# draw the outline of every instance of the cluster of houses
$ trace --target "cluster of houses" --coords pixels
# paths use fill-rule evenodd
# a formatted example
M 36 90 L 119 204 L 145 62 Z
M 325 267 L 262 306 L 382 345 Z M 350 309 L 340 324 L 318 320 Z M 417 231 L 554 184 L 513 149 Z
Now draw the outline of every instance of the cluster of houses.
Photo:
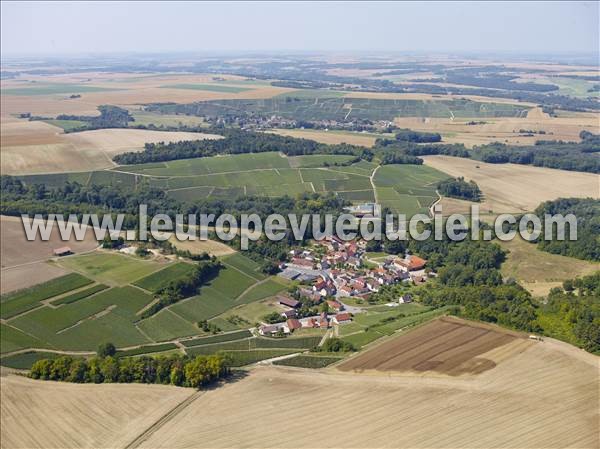
M 366 299 L 370 294 L 378 291 L 381 286 L 393 284 L 404 281 L 411 281 L 416 284 L 426 282 L 427 278 L 436 274 L 425 269 L 427 261 L 415 255 L 406 255 L 402 257 L 390 256 L 383 261 L 378 263 L 376 268 L 363 268 L 363 261 L 365 257 L 366 241 L 344 241 L 333 235 L 317 242 L 317 247 L 312 249 L 295 249 L 290 252 L 291 261 L 280 266 L 282 270 L 280 275 L 289 279 L 311 284 L 311 287 L 300 287 L 299 294 L 304 297 L 308 297 L 314 301 L 321 297 L 335 296 L 340 297 L 358 296 Z
M 327 329 L 333 325 L 343 325 L 352 321 L 352 315 L 347 312 L 343 312 L 344 307 L 340 302 L 333 300 L 327 300 L 329 311 L 334 313 L 321 312 L 319 315 L 315 316 L 299 318 L 296 311 L 301 305 L 301 302 L 286 296 L 278 296 L 277 301 L 279 305 L 284 307 L 285 309 L 281 314 L 285 322 L 268 325 L 259 326 L 259 333 L 264 336 L 274 336 L 280 334 L 288 334 L 298 329 L 307 328 L 311 329 L 316 328 L 323 329 Z
M 318 316 L 302 318 L 296 317 L 296 309 L 301 306 L 301 302 L 288 297 L 278 297 L 279 304 L 287 309 L 282 312 L 285 323 L 262 326 L 258 331 L 264 335 L 272 335 L 282 332 L 286 334 L 300 328 L 327 328 L 334 324 L 343 324 L 352 321 L 352 315 L 345 310 L 344 298 L 353 297 L 364 299 L 377 292 L 383 286 L 404 282 L 422 283 L 436 273 L 425 268 L 427 261 L 415 255 L 408 254 L 403 257 L 389 256 L 375 267 L 371 264 L 362 264 L 366 256 L 366 241 L 344 241 L 332 235 L 316 242 L 315 246 L 308 249 L 304 248 L 295 249 L 290 252 L 290 262 L 279 265 L 282 271 L 279 275 L 290 280 L 298 280 L 301 284 L 297 291 L 300 300 L 307 299 L 314 305 L 327 301 L 330 314 L 322 313 Z M 404 295 L 393 305 L 412 302 L 411 295 Z

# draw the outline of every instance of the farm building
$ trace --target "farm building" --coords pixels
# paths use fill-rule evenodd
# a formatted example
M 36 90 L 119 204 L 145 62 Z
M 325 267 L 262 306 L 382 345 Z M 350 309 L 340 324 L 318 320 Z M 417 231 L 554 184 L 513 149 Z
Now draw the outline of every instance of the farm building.
M 260 335 L 267 336 L 272 336 L 277 334 L 280 330 L 287 334 L 289 333 L 289 329 L 287 325 L 283 325 L 278 324 L 274 325 L 264 325 L 259 327 L 259 331 Z
M 301 304 L 300 302 L 291 298 L 281 296 L 277 296 L 277 300 L 280 305 L 283 305 L 288 307 L 295 308 L 299 307 Z
M 54 256 L 59 256 L 59 257 L 68 255 L 72 254 L 72 251 L 70 247 L 66 246 L 64 247 L 62 247 L 54 249 L 53 252 Z
M 302 328 L 302 325 L 300 321 L 294 318 L 289 318 L 286 323 L 290 331 L 291 331 Z
M 327 303 L 330 309 L 337 312 L 343 310 L 343 305 L 339 302 L 335 300 L 328 300 Z
M 340 324 L 344 324 L 348 323 L 352 321 L 352 317 L 350 313 L 339 313 L 335 315 L 333 319 L 335 323 Z
M 287 319 L 296 317 L 296 311 L 293 309 L 289 309 L 291 310 L 287 310 L 281 313 L 281 315 Z

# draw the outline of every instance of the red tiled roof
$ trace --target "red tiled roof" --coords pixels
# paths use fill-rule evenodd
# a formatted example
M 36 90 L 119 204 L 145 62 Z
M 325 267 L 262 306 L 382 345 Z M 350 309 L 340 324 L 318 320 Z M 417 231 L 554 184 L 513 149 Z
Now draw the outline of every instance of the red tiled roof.
M 288 327 L 291 331 L 292 330 L 298 329 L 302 327 L 302 325 L 299 320 L 295 319 L 288 319 L 287 322 Z

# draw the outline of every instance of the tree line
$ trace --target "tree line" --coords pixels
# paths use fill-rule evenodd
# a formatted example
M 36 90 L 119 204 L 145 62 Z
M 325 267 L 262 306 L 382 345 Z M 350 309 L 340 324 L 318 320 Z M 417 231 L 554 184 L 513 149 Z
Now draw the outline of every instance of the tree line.
M 306 139 L 296 138 L 265 133 L 259 133 L 229 128 L 211 128 L 204 131 L 222 135 L 224 139 L 188 141 L 166 143 L 146 143 L 143 152 L 132 152 L 116 155 L 113 159 L 116 163 L 129 165 L 189 158 L 206 157 L 224 154 L 235 154 L 269 152 L 281 152 L 289 156 L 320 154 L 354 155 L 366 160 L 372 160 L 372 153 L 367 149 L 361 146 L 346 144 L 325 144 Z
M 87 359 L 64 356 L 53 359 L 44 359 L 36 361 L 31 368 L 29 376 L 34 379 L 61 381 L 79 383 L 134 383 L 159 384 L 190 387 L 198 389 L 228 376 L 230 372 L 230 362 L 225 356 L 218 354 L 212 355 L 202 355 L 191 358 L 179 355 L 148 357 L 132 357 L 120 358 L 112 356 L 98 357 Z
M 157 300 L 141 314 L 141 318 L 145 319 L 157 313 L 164 308 L 185 298 L 193 296 L 197 294 L 201 286 L 217 276 L 223 265 L 214 255 L 210 260 L 198 262 L 191 273 L 178 278 L 171 280 L 156 293 Z

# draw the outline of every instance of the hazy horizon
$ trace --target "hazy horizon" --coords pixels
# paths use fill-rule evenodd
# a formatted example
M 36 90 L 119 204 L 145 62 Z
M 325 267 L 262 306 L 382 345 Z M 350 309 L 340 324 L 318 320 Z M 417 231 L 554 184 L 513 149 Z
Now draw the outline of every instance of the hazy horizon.
M 334 2 L 322 3 L 298 2 L 289 3 L 261 2 L 196 3 L 186 2 L 156 3 L 149 2 L 89 3 L 61 2 L 3 2 L 1 6 L 2 20 L 2 58 L 35 55 L 39 56 L 80 55 L 123 53 L 149 54 L 167 53 L 268 53 L 279 52 L 302 53 L 325 52 L 422 53 L 525 54 L 556 55 L 565 54 L 598 56 L 599 51 L 599 2 L 493 2 L 470 3 L 465 2 L 391 3 Z

